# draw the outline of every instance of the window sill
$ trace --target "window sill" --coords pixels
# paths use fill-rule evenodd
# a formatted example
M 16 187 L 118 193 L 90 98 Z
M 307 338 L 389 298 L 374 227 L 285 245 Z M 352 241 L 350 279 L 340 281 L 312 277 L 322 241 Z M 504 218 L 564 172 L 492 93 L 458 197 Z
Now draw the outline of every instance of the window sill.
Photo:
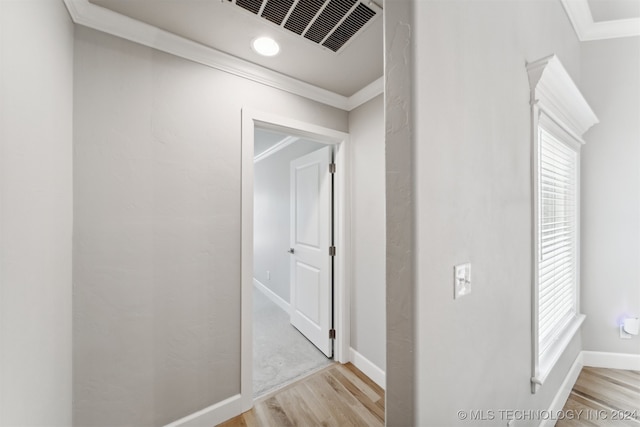
M 532 393 L 536 393 L 539 388 L 543 385 L 556 363 L 564 352 L 571 341 L 574 337 L 586 318 L 585 314 L 577 314 L 567 325 L 563 333 L 558 338 L 546 351 L 543 355 L 539 357 L 535 375 L 531 378 L 532 388 Z

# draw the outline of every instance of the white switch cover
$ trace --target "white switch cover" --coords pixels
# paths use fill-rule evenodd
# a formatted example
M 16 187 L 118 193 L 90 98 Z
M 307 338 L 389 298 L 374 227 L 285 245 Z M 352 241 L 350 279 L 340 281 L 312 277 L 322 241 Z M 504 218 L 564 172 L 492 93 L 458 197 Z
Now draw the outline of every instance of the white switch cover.
M 457 265 L 454 268 L 454 298 L 457 299 L 470 293 L 471 291 L 471 266 L 470 262 L 465 264 Z

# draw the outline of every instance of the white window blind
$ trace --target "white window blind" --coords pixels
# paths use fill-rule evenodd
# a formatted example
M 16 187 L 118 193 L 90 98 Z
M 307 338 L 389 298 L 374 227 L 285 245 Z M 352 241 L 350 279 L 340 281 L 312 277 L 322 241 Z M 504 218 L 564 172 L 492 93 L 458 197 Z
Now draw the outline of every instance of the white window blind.
M 538 334 L 539 352 L 541 356 L 557 338 L 576 313 L 577 279 L 577 253 L 578 223 L 577 216 L 578 152 L 557 139 L 543 128 L 538 127 L 538 136 L 538 221 Z

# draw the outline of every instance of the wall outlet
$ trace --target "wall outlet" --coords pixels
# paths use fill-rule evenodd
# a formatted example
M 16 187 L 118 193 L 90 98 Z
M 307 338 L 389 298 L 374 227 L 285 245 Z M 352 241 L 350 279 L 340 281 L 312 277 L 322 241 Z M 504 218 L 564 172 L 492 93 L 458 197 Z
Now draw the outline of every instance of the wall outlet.
M 457 299 L 470 293 L 471 291 L 471 264 L 469 263 L 454 266 L 454 299 Z
M 631 339 L 632 336 L 624 330 L 624 325 L 620 325 L 619 327 L 620 333 L 620 338 L 623 339 Z

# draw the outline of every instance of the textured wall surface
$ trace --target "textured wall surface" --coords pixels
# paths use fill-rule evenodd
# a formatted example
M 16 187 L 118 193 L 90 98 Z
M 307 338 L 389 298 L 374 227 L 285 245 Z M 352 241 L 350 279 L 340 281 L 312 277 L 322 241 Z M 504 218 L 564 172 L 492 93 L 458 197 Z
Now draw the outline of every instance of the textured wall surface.
M 45 0 L 0 0 L 0 426 L 46 426 L 66 427 L 71 425 L 71 325 L 72 207 L 72 110 L 73 76 L 73 26 L 62 2 Z
M 390 426 L 406 426 L 415 425 L 415 311 L 415 269 L 414 178 L 413 163 L 414 151 L 413 128 L 413 92 L 412 69 L 413 63 L 412 44 L 413 30 L 411 22 L 414 4 L 408 0 L 390 0 L 385 3 L 385 113 L 386 211 L 386 333 L 386 423 Z
M 85 28 L 77 28 L 75 51 L 74 168 L 75 214 L 74 234 L 74 423 L 83 426 L 159 426 L 240 393 L 240 216 L 241 108 L 248 107 L 343 131 L 347 129 L 347 113 Z
M 640 354 L 640 336 L 626 341 L 619 338 L 619 323 L 624 316 L 640 317 L 640 37 L 583 43 L 582 48 L 582 87 L 584 95 L 601 121 L 584 136 L 587 143 L 582 149 L 581 226 L 581 254 L 582 310 L 587 316 L 582 333 L 584 350 Z
M 306 140 L 299 140 L 269 157 L 255 164 L 254 171 L 254 277 L 288 303 L 290 303 L 290 267 L 291 255 L 287 252 L 290 246 L 290 162 L 295 159 L 325 146 L 326 145 Z M 270 277 L 267 276 L 267 270 L 270 271 Z
M 352 242 L 351 337 L 351 347 L 382 370 L 385 370 L 386 329 L 385 302 L 386 298 L 385 263 L 386 250 L 385 231 L 385 193 L 384 98 L 380 95 L 349 113 L 349 127 L 351 151 L 352 222 L 351 226 Z
M 532 409 L 547 408 L 581 347 L 579 335 L 572 341 L 541 390 L 535 396 L 530 392 L 531 360 L 531 131 L 528 81 L 525 64 L 556 52 L 579 84 L 580 46 L 560 1 L 414 1 L 410 21 L 395 9 L 407 7 L 392 1 L 386 3 L 387 212 L 388 344 L 387 352 L 389 425 L 469 425 L 469 421 L 458 418 L 458 410 Z M 472 262 L 472 293 L 459 300 L 453 300 L 453 265 L 467 262 Z M 415 293 L 411 289 L 413 265 L 417 273 Z M 414 165 L 414 189 L 406 183 Z M 411 384 L 415 374 L 415 401 L 412 407 Z M 415 201 L 415 228 L 412 224 L 411 201 Z M 417 233 L 415 253 L 410 239 L 413 233 Z M 538 425 L 538 421 L 524 421 L 517 425 Z M 411 66 L 413 60 L 413 76 L 402 67 Z M 409 411 L 415 411 L 416 419 L 412 421 Z M 415 330 L 413 334 L 410 323 L 415 320 Z M 411 354 L 414 338 L 416 354 Z

